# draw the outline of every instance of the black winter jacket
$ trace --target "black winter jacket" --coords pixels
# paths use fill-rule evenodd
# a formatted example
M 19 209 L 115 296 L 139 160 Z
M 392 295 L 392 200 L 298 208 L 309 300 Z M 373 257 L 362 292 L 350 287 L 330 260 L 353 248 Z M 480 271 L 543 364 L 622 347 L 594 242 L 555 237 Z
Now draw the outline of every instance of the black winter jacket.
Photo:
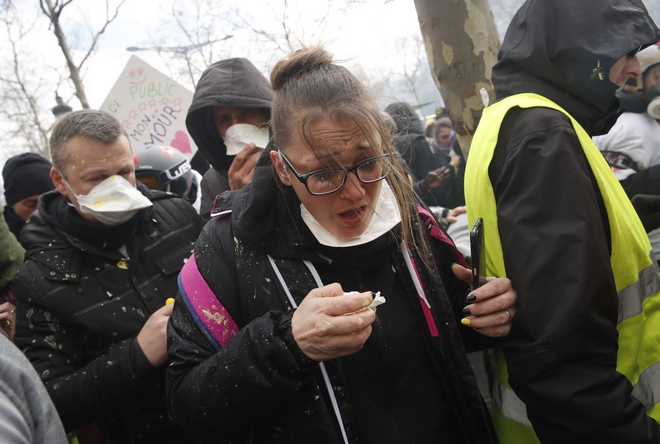
M 67 204 L 68 199 L 55 191 L 43 195 L 39 202 L 39 208 L 22 232 L 21 240 L 27 249 L 26 260 L 13 281 L 13 288 L 18 300 L 16 345 L 23 350 L 42 378 L 67 430 L 72 431 L 97 421 L 100 430 L 116 442 L 186 442 L 183 431 L 168 420 L 165 406 L 164 377 L 165 369 L 152 367 L 137 343 L 136 336 L 151 314 L 163 306 L 166 299 L 176 294 L 178 272 L 191 253 L 193 244 L 201 229 L 201 222 L 194 209 L 183 198 L 138 187 L 155 205 L 140 212 L 126 224 L 130 230 L 125 235 L 129 258 L 124 258 L 117 248 L 103 248 L 103 233 L 107 228 L 100 228 L 97 241 L 86 242 L 79 238 L 94 238 L 94 233 L 72 232 L 67 220 L 76 217 L 74 225 L 92 230 L 96 227 L 81 220 Z
M 448 168 L 449 176 L 441 186 L 430 189 L 420 181 L 414 183 L 413 187 L 420 199 L 428 206 L 438 206 L 451 209 L 456 207 L 465 205 L 464 190 L 463 184 L 464 176 L 465 162 L 461 159 L 456 169 L 450 163 L 450 156 L 440 152 L 433 141 L 430 145 L 430 149 L 438 167 L 444 167 Z M 461 147 L 456 143 L 459 151 Z
M 4 210 L 4 215 L 5 221 L 11 233 L 18 239 L 22 229 L 27 222 L 17 215 L 11 207 L 5 205 Z
M 643 405 L 631 395 L 632 385 L 616 368 L 618 343 L 617 324 L 618 299 L 610 261 L 611 250 L 608 218 L 598 186 L 570 121 L 563 113 L 544 108 L 513 108 L 502 123 L 489 174 L 495 192 L 499 228 L 507 274 L 518 294 L 518 306 L 512 329 L 504 350 L 508 367 L 509 383 L 527 407 L 527 414 L 542 443 L 624 442 L 629 443 L 660 442 L 659 425 L 646 415 Z M 519 93 L 536 93 L 552 100 L 568 112 L 593 136 L 608 131 L 619 113 L 614 84 L 608 80 L 609 68 L 629 51 L 656 41 L 660 34 L 640 2 L 617 0 L 544 1 L 532 0 L 525 3 L 514 18 L 507 32 L 493 76 L 498 100 Z M 598 67 L 602 68 L 603 80 L 599 77 Z
M 426 139 L 423 135 L 424 129 L 421 121 L 409 105 L 403 102 L 396 102 L 387 106 L 386 111 L 394 120 L 396 127 L 395 147 L 406 163 L 410 174 L 416 182 L 424 179 L 429 171 L 433 171 L 441 166 L 436 160 L 432 152 Z
M 217 353 L 200 331 L 184 303 L 178 298 L 168 330 L 169 352 L 172 360 L 167 379 L 169 401 L 173 417 L 202 440 L 221 439 L 230 442 L 278 443 L 339 443 L 343 441 L 318 365 L 303 354 L 290 333 L 293 310 L 266 256 L 271 254 L 297 304 L 317 285 L 302 260 L 313 262 L 324 283 L 340 282 L 345 291 L 379 289 L 391 299 L 381 308 L 371 336 L 363 350 L 351 356 L 325 362 L 349 442 L 444 442 L 469 443 L 496 442 L 459 334 L 473 349 L 484 337 L 456 323 L 465 302 L 468 287 L 452 275 L 450 265 L 457 260 L 453 248 L 443 242 L 434 243 L 435 262 L 441 274 L 422 272 L 422 279 L 440 335 L 432 338 L 412 281 L 390 232 L 370 243 L 353 249 L 351 254 L 318 245 L 300 218 L 300 202 L 286 186 L 281 193 L 272 176 L 270 160 L 267 151 L 259 161 L 252 184 L 240 191 L 219 196 L 225 207 L 232 210 L 231 216 L 217 217 L 207 224 L 195 246 L 195 258 L 201 276 L 241 330 Z M 360 378 L 373 378 L 380 393 L 361 393 Z M 444 427 L 439 436 L 408 425 L 421 423 L 418 414 L 425 419 L 428 430 Z M 391 324 L 398 313 L 412 331 L 406 333 Z M 398 409 L 397 401 L 408 400 L 407 408 Z M 441 383 L 429 383 L 425 378 L 431 376 Z M 410 385 L 398 386 L 401 380 L 410 381 Z M 373 248 L 384 254 L 375 258 Z

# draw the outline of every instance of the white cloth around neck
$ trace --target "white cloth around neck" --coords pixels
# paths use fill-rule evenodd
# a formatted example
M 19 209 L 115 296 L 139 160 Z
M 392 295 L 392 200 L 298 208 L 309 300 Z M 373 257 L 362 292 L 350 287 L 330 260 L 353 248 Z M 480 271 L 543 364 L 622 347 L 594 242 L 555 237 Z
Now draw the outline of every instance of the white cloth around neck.
M 320 244 L 331 247 L 351 247 L 365 244 L 376 239 L 389 231 L 401 222 L 401 216 L 398 204 L 394 195 L 386 180 L 383 180 L 378 200 L 376 204 L 375 210 L 368 227 L 362 235 L 355 238 L 349 239 L 340 238 L 326 230 L 311 214 L 302 203 L 300 207 L 302 219 Z

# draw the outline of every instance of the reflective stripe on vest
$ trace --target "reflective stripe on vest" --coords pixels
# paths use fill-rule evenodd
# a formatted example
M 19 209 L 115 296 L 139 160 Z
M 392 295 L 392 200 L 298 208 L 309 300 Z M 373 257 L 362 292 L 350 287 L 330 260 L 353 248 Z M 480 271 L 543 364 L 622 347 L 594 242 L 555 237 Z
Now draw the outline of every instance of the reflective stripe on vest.
M 650 255 L 650 243 L 635 211 L 607 163 L 580 124 L 554 102 L 535 94 L 518 94 L 496 103 L 485 110 L 473 140 L 465 174 L 466 205 L 470 224 L 478 217 L 483 217 L 485 226 L 487 259 L 486 263 L 487 273 L 492 276 L 506 276 L 498 223 L 495 196 L 488 172 L 497 142 L 502 121 L 512 107 L 526 108 L 539 107 L 551 108 L 565 114 L 570 120 L 595 178 L 604 201 L 609 221 L 612 251 L 610 260 L 619 299 L 617 371 L 625 375 L 633 386 L 632 394 L 645 405 L 648 415 L 660 422 L 660 280 L 655 262 Z M 498 411 L 493 413 L 493 421 L 502 442 L 538 442 L 526 414 L 526 407 L 509 386 L 505 362 L 501 350 L 493 350 L 493 357 L 496 367 L 496 378 L 493 396 L 493 402 Z
M 657 390 L 657 385 L 660 380 L 660 363 L 655 363 L 644 371 L 640 376 L 638 382 L 633 388 L 632 395 L 643 403 L 648 411 L 660 402 L 659 394 Z
M 522 400 L 516 396 L 514 391 L 510 388 L 508 388 L 498 383 L 494 383 L 492 390 L 491 397 L 493 404 L 500 412 L 504 416 L 531 427 L 531 424 L 527 417 L 526 406 Z
M 642 313 L 642 305 L 646 297 L 650 296 L 656 293 L 660 290 L 660 282 L 657 278 L 657 271 L 654 266 L 654 263 L 639 273 L 637 282 L 625 288 L 618 292 L 620 302 L 620 306 L 618 316 L 618 324 L 624 320 Z

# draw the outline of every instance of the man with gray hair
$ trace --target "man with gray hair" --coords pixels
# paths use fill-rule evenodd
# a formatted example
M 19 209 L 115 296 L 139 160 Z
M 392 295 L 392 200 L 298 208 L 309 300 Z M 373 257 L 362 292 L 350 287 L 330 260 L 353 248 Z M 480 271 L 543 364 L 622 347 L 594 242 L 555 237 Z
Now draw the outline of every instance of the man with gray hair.
M 173 307 L 165 302 L 176 294 L 178 272 L 188 258 L 202 225 L 194 209 L 183 199 L 136 184 L 133 155 L 125 132 L 115 118 L 100 111 L 82 110 L 63 117 L 54 127 L 50 140 L 52 163 L 51 177 L 57 190 L 42 195 L 36 212 L 20 235 L 26 251 L 26 259 L 12 283 L 17 299 L 16 343 L 25 353 L 43 380 L 67 431 L 74 431 L 95 423 L 102 435 L 115 442 L 187 443 L 192 441 L 167 416 L 163 376 L 167 360 L 165 328 Z

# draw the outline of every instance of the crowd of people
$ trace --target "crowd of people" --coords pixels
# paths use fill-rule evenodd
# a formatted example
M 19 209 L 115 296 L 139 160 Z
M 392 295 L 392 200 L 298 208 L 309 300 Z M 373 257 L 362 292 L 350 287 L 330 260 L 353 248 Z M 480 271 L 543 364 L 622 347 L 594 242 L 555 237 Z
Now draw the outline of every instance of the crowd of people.
M 8 159 L 3 170 L 6 205 L 0 223 L 0 416 L 0 441 L 10 443 L 423 443 L 660 443 L 660 275 L 647 233 L 660 227 L 656 167 L 660 88 L 660 31 L 639 0 L 526 0 L 511 22 L 493 71 L 496 101 L 485 109 L 466 160 L 444 109 L 425 123 L 410 104 L 394 100 L 383 110 L 364 84 L 320 45 L 303 46 L 281 58 L 267 80 L 248 59 L 235 58 L 212 63 L 199 80 L 185 124 L 199 149 L 193 160 L 168 146 L 131 147 L 126 131 L 114 117 L 96 110 L 72 111 L 59 119 L 50 134 L 50 161 L 32 152 Z M 467 232 L 476 218 L 484 219 L 487 279 L 474 288 Z M 490 348 L 494 371 L 490 383 L 491 409 L 485 402 L 466 353 Z

